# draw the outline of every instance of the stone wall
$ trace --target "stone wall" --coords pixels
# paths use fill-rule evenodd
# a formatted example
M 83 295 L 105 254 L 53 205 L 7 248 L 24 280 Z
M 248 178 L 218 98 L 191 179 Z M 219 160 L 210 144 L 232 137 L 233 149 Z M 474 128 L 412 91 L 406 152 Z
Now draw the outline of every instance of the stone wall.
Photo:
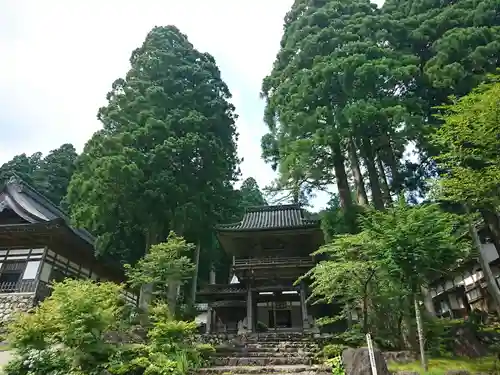
M 12 315 L 14 313 L 18 311 L 27 311 L 34 306 L 34 301 L 35 293 L 7 293 L 5 294 L 0 294 L 0 324 L 8 321 Z

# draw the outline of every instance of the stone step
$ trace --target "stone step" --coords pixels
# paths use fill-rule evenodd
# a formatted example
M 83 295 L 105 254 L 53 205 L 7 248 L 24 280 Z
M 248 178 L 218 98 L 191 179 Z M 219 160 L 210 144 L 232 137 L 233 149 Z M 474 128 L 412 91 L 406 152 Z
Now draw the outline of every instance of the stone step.
M 316 374 L 320 373 L 321 375 L 326 374 L 332 369 L 324 365 L 276 365 L 274 366 L 217 366 L 206 368 L 202 368 L 197 371 L 198 375 L 221 374 L 241 375 L 260 374 L 274 374 L 278 375 L 287 374 L 302 374 L 300 375 Z
M 292 342 L 303 343 L 314 342 L 315 340 L 311 338 L 299 338 L 281 337 L 277 337 L 273 336 L 271 337 L 262 337 L 264 338 L 256 337 L 248 337 L 244 339 L 247 342 L 284 342 L 282 341 Z
M 307 358 L 299 357 L 291 357 L 281 356 L 279 357 L 217 357 L 213 358 L 213 364 L 217 366 L 269 366 L 292 365 L 308 365 L 312 364 L 312 360 Z
M 296 357 L 309 358 L 314 356 L 314 352 L 293 350 L 291 351 L 287 350 L 275 351 L 268 351 L 248 350 L 242 349 L 237 351 L 216 351 L 215 356 L 220 357 L 230 357 L 228 356 L 237 357 Z
M 304 344 L 305 343 L 288 342 L 267 342 L 265 343 L 248 343 L 241 345 L 237 345 L 240 347 L 260 349 L 288 348 L 305 349 L 317 349 L 320 347 L 316 344 L 312 343 Z
M 220 347 L 216 348 L 216 353 L 226 354 L 231 353 L 235 354 L 242 353 L 260 353 L 263 355 L 272 355 L 278 353 L 283 353 L 298 354 L 298 355 L 311 353 L 312 354 L 316 353 L 318 348 L 312 348 L 316 350 L 309 350 L 308 348 L 294 347 L 247 347 L 239 346 L 237 347 Z

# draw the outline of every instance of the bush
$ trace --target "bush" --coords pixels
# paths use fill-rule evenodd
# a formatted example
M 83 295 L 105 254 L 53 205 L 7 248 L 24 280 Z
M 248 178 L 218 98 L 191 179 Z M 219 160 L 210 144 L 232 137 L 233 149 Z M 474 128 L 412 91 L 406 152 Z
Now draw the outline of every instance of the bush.
M 198 351 L 200 355 L 204 360 L 208 360 L 215 352 L 216 351 L 214 347 L 210 344 L 197 344 L 196 346 L 196 350 Z
M 137 339 L 134 329 L 135 322 L 130 316 L 121 298 L 121 286 L 111 283 L 95 283 L 91 281 L 67 280 L 61 283 L 55 284 L 53 294 L 36 308 L 32 314 L 19 314 L 9 328 L 9 339 L 18 356 L 5 367 L 6 375 L 98 375 L 105 373 L 115 375 L 184 375 L 191 369 L 202 365 L 210 349 L 206 347 L 201 348 L 196 345 L 194 338 L 197 326 L 194 322 L 174 321 L 166 304 L 159 304 L 151 308 L 147 327 L 142 327 L 142 331 L 147 331 L 145 340 Z
M 474 332 L 478 332 L 478 328 L 476 325 L 469 322 L 464 322 L 463 320 L 437 319 L 429 319 L 425 324 L 426 331 L 425 333 L 427 350 L 432 356 L 441 357 L 448 357 L 453 355 L 453 350 L 454 332 L 460 327 L 468 327 Z
M 342 355 L 342 353 L 347 347 L 347 346 L 340 344 L 329 344 L 324 346 L 320 352 L 318 353 L 317 357 L 321 358 L 325 360 L 335 358 Z
M 109 374 L 116 375 L 163 375 L 168 374 L 185 375 L 190 369 L 200 367 L 205 361 L 205 355 L 215 350 L 208 345 L 200 346 L 195 343 L 194 336 L 197 326 L 195 322 L 185 322 L 172 320 L 169 308 L 166 304 L 161 303 L 151 308 L 151 326 L 148 333 L 148 345 L 127 345 L 122 347 L 111 359 L 107 370 Z
M 53 348 L 41 349 L 33 349 L 27 350 L 20 355 L 9 362 L 3 369 L 5 375 L 75 375 L 80 373 L 79 371 L 72 368 L 72 356 L 68 351 L 61 348 Z
M 106 341 L 105 336 L 108 332 L 120 330 L 123 311 L 123 306 L 121 294 L 122 287 L 113 283 L 95 283 L 90 280 L 68 280 L 55 284 L 52 295 L 44 301 L 30 314 L 19 314 L 10 325 L 8 339 L 12 346 L 22 358 L 28 358 L 25 362 L 27 367 L 31 363 L 39 363 L 43 368 L 43 361 L 48 361 L 47 366 L 51 366 L 54 347 L 60 348 L 58 352 L 71 353 L 71 368 L 65 371 L 82 371 L 90 374 L 103 366 L 115 349 L 114 345 Z M 57 361 L 57 366 L 62 366 L 61 362 Z M 42 361 L 36 362 L 35 359 Z
M 357 347 L 364 346 L 366 341 L 365 334 L 361 330 L 360 325 L 353 325 L 350 329 L 344 332 L 336 334 L 332 340 L 332 344 L 336 344 L 343 345 L 349 347 Z
M 333 358 L 332 358 L 327 361 L 327 365 L 328 364 L 332 366 L 332 375 L 345 375 L 345 370 L 343 365 L 341 356 L 337 356 Z

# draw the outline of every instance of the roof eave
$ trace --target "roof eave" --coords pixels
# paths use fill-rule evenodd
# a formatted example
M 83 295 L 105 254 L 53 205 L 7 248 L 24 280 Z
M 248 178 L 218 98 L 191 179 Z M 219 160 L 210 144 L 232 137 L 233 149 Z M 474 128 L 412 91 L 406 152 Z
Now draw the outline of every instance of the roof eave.
M 289 230 L 293 230 L 314 229 L 321 230 L 321 226 L 318 224 L 309 224 L 305 225 L 295 226 L 279 227 L 257 228 L 228 228 L 220 227 L 216 226 L 215 228 L 217 232 L 226 233 L 249 232 L 259 232 L 263 231 L 267 232 Z

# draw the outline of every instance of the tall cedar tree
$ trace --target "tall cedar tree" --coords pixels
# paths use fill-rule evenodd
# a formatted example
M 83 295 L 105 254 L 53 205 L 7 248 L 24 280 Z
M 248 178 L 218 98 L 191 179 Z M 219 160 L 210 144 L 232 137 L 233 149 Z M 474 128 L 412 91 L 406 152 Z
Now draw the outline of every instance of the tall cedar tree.
M 448 96 L 453 95 L 460 97 L 468 93 L 482 81 L 486 74 L 495 72 L 500 65 L 500 3 L 496 0 L 386 0 L 381 10 L 391 19 L 390 26 L 394 48 L 418 56 L 421 75 L 416 78 L 414 86 L 409 88 L 422 100 L 422 110 L 424 117 L 423 127 L 416 134 L 417 148 L 420 155 L 420 163 L 412 166 L 414 176 L 408 176 L 413 188 L 426 192 L 425 181 L 427 177 L 435 177 L 440 171 L 432 160 L 441 150 L 431 143 L 428 136 L 441 122 L 434 116 L 438 111 L 435 107 L 448 102 Z
M 358 204 L 367 204 L 365 185 L 360 166 L 360 159 L 368 171 L 369 185 L 374 206 L 379 209 L 390 203 L 389 183 L 394 193 L 400 190 L 400 158 L 410 136 L 412 123 L 418 120 L 418 105 L 407 89 L 418 75 L 418 60 L 410 54 L 402 54 L 392 48 L 388 41 L 390 37 L 385 25 L 387 21 L 368 0 L 347 1 L 297 0 L 285 18 L 285 29 L 280 50 L 271 74 L 263 81 L 263 94 L 267 102 L 265 119 L 271 132 L 263 138 L 264 158 L 279 164 L 281 174 L 290 176 L 296 174 L 314 181 L 318 185 L 324 185 L 335 179 L 344 211 L 350 211 L 353 205 L 346 165 L 347 158 L 350 163 Z
M 133 52 L 130 60 L 131 68 L 125 78 L 116 80 L 107 96 L 108 105 L 100 109 L 98 116 L 104 126 L 86 145 L 69 188 L 67 200 L 70 206 L 73 220 L 98 235 L 98 250 L 112 254 L 132 265 L 150 246 L 162 242 L 171 230 L 191 241 L 212 241 L 211 228 L 224 210 L 226 198 L 232 194 L 232 184 L 238 175 L 234 108 L 228 101 L 231 95 L 212 56 L 198 51 L 175 26 L 152 28 L 142 46 Z

